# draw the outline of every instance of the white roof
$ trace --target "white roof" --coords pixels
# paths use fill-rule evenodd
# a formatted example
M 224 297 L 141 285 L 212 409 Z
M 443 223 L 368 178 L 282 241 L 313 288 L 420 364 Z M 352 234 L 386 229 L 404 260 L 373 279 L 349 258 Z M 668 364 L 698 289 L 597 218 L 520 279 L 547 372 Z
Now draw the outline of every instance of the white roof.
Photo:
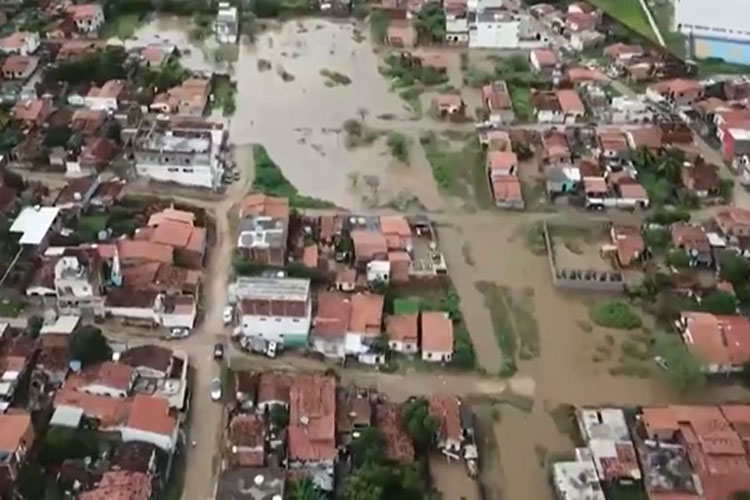
M 728 131 L 731 136 L 736 140 L 750 140 L 750 130 L 743 128 L 729 128 Z
M 593 439 L 604 439 L 618 441 L 630 441 L 630 437 L 623 410 L 615 408 L 583 408 L 579 410 L 578 416 L 585 434 L 584 437 L 587 441 Z
M 43 240 L 61 210 L 57 207 L 34 207 L 28 206 L 23 209 L 10 228 L 10 232 L 17 233 L 23 233 L 19 241 L 21 245 L 39 245 Z
M 605 500 L 594 465 L 591 461 L 577 461 L 573 462 L 558 462 L 553 465 L 553 479 L 555 483 L 557 491 L 561 492 L 561 498 L 568 500 Z
M 715 232 L 708 232 L 707 237 L 711 246 L 714 247 L 720 247 L 722 248 L 727 246 L 727 242 L 722 236 Z
M 68 316 L 61 316 L 53 323 L 42 326 L 39 334 L 71 334 L 78 324 L 80 320 L 79 316 L 70 315 Z
M 82 408 L 66 405 L 59 405 L 55 410 L 50 421 L 50 425 L 54 425 L 75 428 L 79 426 L 84 413 Z
M 310 280 L 306 279 L 289 278 L 240 277 L 234 285 L 234 292 L 237 297 L 245 299 L 291 301 L 305 301 L 309 298 L 310 284 Z

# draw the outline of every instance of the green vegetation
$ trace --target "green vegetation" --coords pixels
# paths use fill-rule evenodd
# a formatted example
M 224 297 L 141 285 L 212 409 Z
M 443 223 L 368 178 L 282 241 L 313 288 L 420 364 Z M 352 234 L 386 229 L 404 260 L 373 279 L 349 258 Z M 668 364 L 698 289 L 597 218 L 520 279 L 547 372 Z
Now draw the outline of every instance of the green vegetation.
M 685 392 L 699 388 L 704 385 L 706 380 L 705 375 L 702 370 L 702 363 L 693 353 L 686 348 L 678 335 L 662 332 L 657 332 L 654 336 L 654 352 L 663 359 L 667 369 L 667 377 L 673 387 L 681 392 Z
M 64 82 L 74 85 L 92 81 L 99 85 L 113 79 L 123 79 L 127 78 L 126 70 L 124 65 L 126 57 L 124 49 L 120 47 L 108 47 L 102 52 L 55 64 L 47 70 L 46 77 L 50 80 Z
M 72 131 L 68 125 L 60 125 L 58 126 L 51 126 L 44 131 L 44 136 L 43 143 L 46 148 L 65 147 L 70 139 L 72 134 Z
M 150 69 L 143 69 L 139 76 L 139 80 L 142 85 L 148 87 L 155 87 L 157 91 L 162 92 L 180 84 L 189 76 L 189 72 L 183 68 L 178 60 L 169 60 L 161 65 L 158 70 Z
M 519 121 L 530 121 L 534 115 L 534 108 L 531 101 L 531 89 L 527 86 L 511 83 L 509 86 L 509 91 L 515 115 Z
M 387 138 L 387 144 L 392 156 L 401 162 L 407 164 L 409 163 L 409 155 L 410 141 L 404 134 L 397 132 L 390 132 Z
M 414 25 L 421 39 L 427 39 L 433 42 L 442 43 L 445 37 L 446 27 L 446 21 L 445 12 L 441 3 L 435 2 L 425 2 L 422 6 L 414 22 Z
M 421 308 L 421 303 L 419 298 L 410 297 L 406 298 L 398 298 L 394 299 L 393 304 L 393 314 L 399 315 L 406 314 L 414 314 L 419 312 Z
M 478 291 L 483 294 L 485 305 L 490 311 L 495 337 L 502 354 L 502 363 L 498 374 L 503 377 L 509 377 L 513 375 L 517 372 L 516 356 L 518 348 L 518 339 L 511 323 L 511 313 L 504 296 L 502 289 L 495 283 L 484 281 L 480 281 L 475 284 Z
M 320 73 L 326 80 L 325 85 L 330 87 L 338 85 L 349 85 L 352 81 L 350 77 L 341 73 L 327 69 L 320 70 Z
M 219 75 L 214 77 L 212 90 L 213 98 L 212 104 L 214 108 L 221 108 L 225 117 L 234 114 L 236 107 L 235 101 L 236 85 L 231 82 L 228 76 Z
M 41 443 L 39 453 L 39 460 L 40 464 L 46 467 L 51 466 L 60 466 L 65 460 L 72 459 L 81 459 L 87 457 L 95 458 L 99 454 L 100 444 L 96 431 L 84 429 L 74 429 L 58 427 L 51 427 L 44 436 Z
M 649 228 L 644 231 L 644 239 L 647 246 L 652 252 L 662 252 L 667 249 L 671 242 L 671 236 L 667 228 Z
M 735 64 L 727 62 L 720 58 L 708 58 L 706 59 L 701 59 L 697 61 L 698 65 L 699 75 L 701 77 L 712 77 L 718 75 L 739 75 L 750 74 L 750 66 L 746 65 Z
M 301 478 L 291 483 L 290 492 L 290 500 L 323 500 L 327 497 L 320 491 L 319 491 L 310 477 L 301 477 Z
M 420 97 L 422 93 L 421 89 L 417 87 L 409 87 L 399 92 L 399 97 L 406 101 L 409 106 L 415 114 L 417 118 L 421 117 L 423 112 L 422 107 L 421 101 Z
M 683 250 L 678 248 L 673 248 L 667 253 L 666 257 L 666 261 L 668 265 L 677 269 L 683 269 L 689 267 L 690 263 L 690 258 L 687 253 Z
M 262 145 L 255 145 L 253 148 L 253 155 L 255 166 L 255 178 L 253 182 L 253 189 L 271 195 L 289 198 L 290 206 L 300 208 L 331 208 L 336 206 L 333 203 L 323 200 L 299 194 L 297 190 L 284 176 L 280 169 L 268 155 L 265 149 Z
M 107 21 L 101 32 L 102 38 L 107 38 L 116 37 L 122 40 L 126 40 L 131 38 L 140 25 L 142 20 L 141 15 L 137 13 L 129 13 L 118 16 Z
M 657 156 L 645 148 L 641 148 L 632 154 L 632 160 L 638 172 L 639 180 L 646 190 L 653 205 L 658 207 L 667 204 L 689 209 L 698 208 L 698 201 L 693 194 L 684 188 L 682 182 L 682 166 L 685 159 L 683 154 L 679 152 L 667 152 Z
M 592 321 L 596 324 L 603 327 L 628 330 L 638 328 L 643 324 L 638 314 L 634 313 L 628 304 L 620 300 L 611 300 L 598 303 L 590 309 L 590 316 Z
M 69 349 L 71 359 L 80 361 L 83 366 L 94 364 L 106 361 L 111 358 L 112 351 L 107 340 L 102 333 L 100 329 L 94 326 L 87 325 L 85 326 L 79 326 L 71 335 L 69 341 Z
M 700 306 L 703 311 L 718 315 L 732 315 L 737 313 L 737 300 L 733 294 L 726 292 L 717 290 L 712 292 L 701 300 Z
M 436 418 L 430 414 L 427 400 L 423 397 L 419 397 L 406 404 L 403 413 L 403 426 L 418 448 L 424 450 L 428 449 L 431 444 L 438 426 L 438 422 Z
M 542 221 L 538 221 L 531 224 L 524 232 L 525 242 L 526 246 L 533 255 L 542 256 L 547 254 L 547 247 L 544 232 L 544 224 Z
M 107 226 L 108 215 L 104 214 L 95 214 L 89 215 L 81 216 L 78 222 L 78 227 L 77 232 L 88 242 L 96 242 L 101 231 L 106 230 Z
M 17 317 L 24 311 L 25 305 L 23 301 L 10 299 L 8 298 L 4 298 L 0 300 L 0 317 Z
M 384 11 L 380 9 L 375 9 L 371 14 L 369 19 L 372 37 L 374 41 L 381 43 L 385 42 L 390 21 L 388 17 Z
M 645 12 L 642 10 L 639 0 L 588 0 L 594 5 L 598 7 L 607 14 L 626 26 L 649 39 L 656 41 L 656 36 L 652 29 Z
M 422 66 L 414 64 L 414 61 L 408 56 L 402 56 L 395 54 L 391 54 L 385 60 L 386 66 L 380 68 L 381 73 L 393 80 L 393 87 L 398 88 L 407 87 L 419 83 L 429 86 L 443 84 L 448 81 L 448 77 L 446 73 L 430 66 Z
M 382 133 L 371 128 L 363 121 L 352 119 L 347 119 L 344 123 L 342 128 L 346 134 L 345 139 L 346 147 L 352 149 L 361 146 L 371 145 Z
M 475 203 L 481 208 L 488 208 L 493 206 L 489 189 L 485 166 L 486 153 L 479 143 L 476 138 L 467 139 L 461 148 L 457 150 L 440 140 L 433 134 L 427 134 L 420 138 L 425 153 L 432 170 L 433 176 L 440 189 L 450 195 L 461 198 L 470 203 Z

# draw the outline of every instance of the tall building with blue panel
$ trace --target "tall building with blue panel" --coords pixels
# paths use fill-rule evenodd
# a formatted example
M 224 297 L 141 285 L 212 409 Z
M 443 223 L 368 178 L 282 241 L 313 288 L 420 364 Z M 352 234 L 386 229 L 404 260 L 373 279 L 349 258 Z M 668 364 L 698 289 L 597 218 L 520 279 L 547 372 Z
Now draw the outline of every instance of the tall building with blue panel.
M 689 55 L 698 59 L 713 58 L 720 58 L 732 63 L 750 65 L 750 0 L 673 0 L 675 14 L 674 19 L 675 29 L 683 33 L 686 37 L 686 42 Z

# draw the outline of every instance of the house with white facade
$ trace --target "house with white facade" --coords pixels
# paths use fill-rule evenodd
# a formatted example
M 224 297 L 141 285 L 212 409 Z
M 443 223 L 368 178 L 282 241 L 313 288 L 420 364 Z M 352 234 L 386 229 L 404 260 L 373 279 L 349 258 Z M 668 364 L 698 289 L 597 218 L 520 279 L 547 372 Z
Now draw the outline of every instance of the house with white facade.
M 98 317 L 103 317 L 105 313 L 102 276 L 100 263 L 97 259 L 94 252 L 82 252 L 75 255 L 64 255 L 58 259 L 54 266 L 54 287 L 57 299 L 57 308 L 62 315 L 92 315 Z
M 475 13 L 474 22 L 470 24 L 469 31 L 469 48 L 484 48 L 507 49 L 519 47 L 521 27 L 521 21 L 518 16 L 507 11 L 491 9 L 480 10 Z
M 221 126 L 205 122 L 173 125 L 165 124 L 146 124 L 136 132 L 131 144 L 137 175 L 163 182 L 171 182 L 183 185 L 215 189 L 221 185 L 222 169 L 219 156 L 224 143 L 225 134 Z
M 639 123 L 652 122 L 654 119 L 654 112 L 644 98 L 638 97 L 617 96 L 612 99 L 610 107 L 611 119 L 611 123 Z
M 386 333 L 388 337 L 389 347 L 392 351 L 404 354 L 413 354 L 417 352 L 419 348 L 418 341 L 418 313 L 412 313 L 410 314 L 391 315 L 386 318 Z
M 466 44 L 469 40 L 469 27 L 467 3 L 464 1 L 448 1 L 444 2 L 444 7 L 446 22 L 445 42 L 452 44 Z
M 238 9 L 225 2 L 220 2 L 218 8 L 216 19 L 214 25 L 214 32 L 217 42 L 224 44 L 233 44 L 237 43 L 239 30 L 238 15 Z
M 105 20 L 103 9 L 101 5 L 97 3 L 84 4 L 72 5 L 67 9 L 68 14 L 75 24 L 78 31 L 85 34 L 96 35 L 104 24 Z
M 280 346 L 289 347 L 302 347 L 307 346 L 312 314 L 312 302 L 310 290 L 310 280 L 293 278 L 240 277 L 230 288 L 230 301 L 234 300 L 240 320 L 241 334 L 249 339 L 276 343 Z
M 119 99 L 125 90 L 126 84 L 125 80 L 120 80 L 114 79 L 106 82 L 100 87 L 96 86 L 92 86 L 84 98 L 84 105 L 91 110 L 102 110 L 113 111 L 118 109 Z
M 38 48 L 40 44 L 40 37 L 38 33 L 22 31 L 17 31 L 8 36 L 0 39 L 0 52 L 7 54 L 16 54 L 24 56 L 33 54 Z

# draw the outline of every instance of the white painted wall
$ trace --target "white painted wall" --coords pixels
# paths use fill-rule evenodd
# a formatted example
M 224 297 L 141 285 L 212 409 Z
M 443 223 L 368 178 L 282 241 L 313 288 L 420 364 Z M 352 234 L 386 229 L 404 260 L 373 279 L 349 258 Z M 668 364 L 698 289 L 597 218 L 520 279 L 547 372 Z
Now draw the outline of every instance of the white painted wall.
M 449 362 L 452 358 L 452 351 L 441 352 L 439 351 L 422 351 L 422 360 L 430 362 Z
M 519 47 L 520 22 L 516 20 L 509 20 L 485 22 L 478 20 L 472 27 L 470 31 L 469 46 L 472 48 L 515 48 Z
M 311 303 L 308 299 L 305 316 L 301 317 L 280 317 L 270 316 L 242 315 L 241 319 L 242 333 L 247 336 L 254 337 L 283 344 L 283 339 L 285 334 L 298 335 L 308 335 L 311 327 Z
M 171 451 L 174 447 L 177 441 L 177 427 L 176 425 L 172 435 L 165 435 L 128 427 L 123 427 L 120 429 L 123 442 L 142 442 L 152 444 L 166 451 Z
M 218 185 L 220 174 L 209 166 L 201 166 L 197 165 L 186 167 L 168 167 L 164 165 L 139 162 L 136 165 L 136 171 L 139 176 L 149 177 L 155 180 L 165 182 L 173 182 L 184 185 L 211 188 Z

